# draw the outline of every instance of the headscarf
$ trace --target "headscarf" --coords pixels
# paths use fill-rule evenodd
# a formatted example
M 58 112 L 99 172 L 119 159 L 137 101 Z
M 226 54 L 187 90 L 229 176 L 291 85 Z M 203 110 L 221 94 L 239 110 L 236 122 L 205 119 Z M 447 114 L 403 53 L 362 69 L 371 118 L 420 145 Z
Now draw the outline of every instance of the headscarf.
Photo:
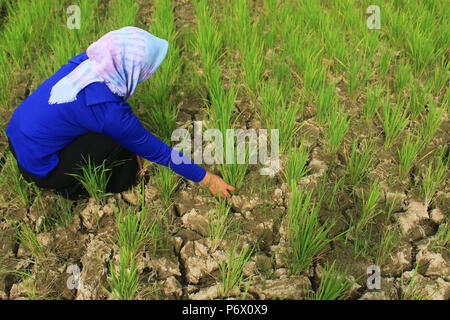
M 146 80 L 155 72 L 165 58 L 168 48 L 168 41 L 156 37 L 144 30 L 134 27 L 129 26 L 113 31 L 109 32 L 90 45 L 86 51 L 88 58 L 80 64 L 71 72 L 63 78 L 58 81 L 52 88 L 49 100 L 49 104 L 57 104 L 75 101 L 78 93 L 89 84 L 95 82 L 104 82 L 113 93 L 117 94 L 127 100 L 134 92 L 137 84 Z

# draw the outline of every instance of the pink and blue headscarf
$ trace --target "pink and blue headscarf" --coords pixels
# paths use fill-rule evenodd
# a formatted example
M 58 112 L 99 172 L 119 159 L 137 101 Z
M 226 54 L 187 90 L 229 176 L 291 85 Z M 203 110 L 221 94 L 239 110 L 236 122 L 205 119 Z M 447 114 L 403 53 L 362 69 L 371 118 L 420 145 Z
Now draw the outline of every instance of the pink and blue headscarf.
M 74 70 L 55 84 L 50 92 L 49 104 L 60 104 L 75 101 L 78 93 L 89 84 L 95 82 L 104 82 L 112 92 L 122 97 L 125 101 L 133 94 L 138 83 L 145 81 L 155 72 L 165 58 L 168 50 L 168 42 L 155 36 L 144 30 L 134 27 L 125 27 L 118 30 L 109 32 L 103 36 L 97 41 L 91 44 L 86 51 L 88 59 L 79 64 Z

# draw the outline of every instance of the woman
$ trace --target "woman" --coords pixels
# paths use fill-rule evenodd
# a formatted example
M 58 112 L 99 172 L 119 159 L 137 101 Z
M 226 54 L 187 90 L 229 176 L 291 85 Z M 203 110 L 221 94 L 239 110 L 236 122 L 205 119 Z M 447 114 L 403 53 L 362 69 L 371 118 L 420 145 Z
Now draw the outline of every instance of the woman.
M 6 130 L 10 149 L 17 160 L 20 172 L 26 180 L 35 182 L 39 187 L 51 189 L 72 200 L 87 193 L 77 179 L 72 176 L 89 157 L 96 167 L 106 161 L 111 167 L 111 176 L 105 191 L 115 193 L 125 191 L 135 184 L 137 174 L 142 168 L 139 156 L 168 167 L 188 179 L 203 184 L 215 195 L 219 191 L 221 197 L 230 197 L 228 190 L 236 190 L 217 175 L 211 174 L 191 161 L 184 161 L 180 164 L 175 164 L 171 159 L 172 149 L 145 129 L 133 113 L 131 107 L 126 101 L 134 92 L 137 84 L 148 79 L 164 60 L 168 49 L 167 41 L 160 39 L 141 29 L 133 27 L 126 27 L 108 33 L 89 46 L 87 51 L 76 56 L 38 87 L 14 112 Z M 185 160 L 189 159 L 178 153 Z

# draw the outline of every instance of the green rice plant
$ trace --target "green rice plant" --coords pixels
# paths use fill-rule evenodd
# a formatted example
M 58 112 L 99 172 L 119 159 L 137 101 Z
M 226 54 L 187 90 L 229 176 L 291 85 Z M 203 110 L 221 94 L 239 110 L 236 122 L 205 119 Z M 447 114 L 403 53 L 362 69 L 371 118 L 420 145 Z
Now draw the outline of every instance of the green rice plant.
M 443 249 L 450 253 L 450 247 L 449 249 L 450 241 L 450 221 L 446 221 L 446 222 L 440 225 L 439 226 L 438 230 L 436 233 L 436 238 L 432 243 L 430 246 L 431 251 L 432 250 L 436 248 Z
M 100 165 L 96 165 L 92 162 L 89 156 L 87 160 L 83 158 L 84 164 L 81 165 L 79 169 L 80 169 L 81 173 L 77 173 L 67 174 L 72 176 L 78 180 L 82 184 L 89 194 L 92 197 L 99 203 L 103 203 L 104 199 L 108 194 L 106 191 L 107 185 L 111 176 L 110 172 L 112 169 L 107 167 L 107 160 L 105 159 Z
M 108 18 L 108 24 L 109 30 L 113 30 L 121 28 L 127 26 L 134 25 L 137 15 L 139 9 L 138 2 L 131 0 L 117 0 L 110 3 L 108 7 L 108 12 L 105 14 Z
M 394 80 L 394 88 L 396 93 L 398 97 L 400 97 L 403 89 L 407 83 L 409 83 L 412 77 L 411 70 L 410 66 L 406 63 L 400 63 Z
M 338 273 L 335 267 L 335 260 L 330 266 L 327 261 L 327 263 L 323 269 L 322 274 L 319 285 L 315 292 L 309 292 L 304 299 L 309 300 L 344 300 L 348 298 L 348 294 L 350 289 L 354 283 L 347 279 L 348 270 L 346 268 L 342 274 L 338 274 Z
M 118 248 L 126 248 L 126 251 L 133 255 L 137 254 L 144 246 L 150 234 L 152 227 L 151 223 L 148 222 L 144 212 L 136 212 L 127 207 L 127 209 L 119 208 L 119 210 L 115 210 L 115 214 L 117 225 L 116 239 L 118 240 Z
M 210 102 L 207 107 L 210 118 L 210 126 L 219 129 L 223 134 L 234 125 L 238 117 L 233 118 L 233 111 L 236 99 L 238 93 L 234 85 L 230 86 L 228 90 L 226 91 L 221 80 L 219 67 L 214 67 L 211 72 L 211 76 L 208 87 L 209 88 Z
M 377 249 L 375 260 L 375 264 L 378 266 L 382 266 L 383 264 L 388 258 L 391 253 L 396 247 L 399 241 L 401 236 L 399 232 L 398 228 L 395 224 L 393 227 L 389 226 L 384 229 L 379 243 Z
M 432 93 L 437 96 L 447 92 L 448 94 L 448 90 L 446 90 L 447 86 L 448 76 L 448 71 L 450 68 L 450 62 L 447 61 L 445 64 L 440 65 L 436 65 L 434 69 L 433 70 L 432 76 L 428 81 L 428 86 Z
M 336 205 L 336 201 L 338 193 L 342 191 L 344 186 L 345 179 L 346 178 L 342 176 L 334 182 L 333 187 L 327 201 L 327 206 L 329 210 L 335 210 L 337 209 Z
M 253 248 L 250 248 L 250 246 L 246 246 L 241 249 L 240 252 L 237 252 L 237 247 L 238 245 L 236 241 L 229 250 L 228 253 L 228 260 L 218 264 L 218 265 L 222 280 L 222 285 L 220 294 L 224 297 L 227 297 L 232 291 L 234 287 L 240 288 L 243 281 L 244 277 L 243 271 L 251 256 L 253 252 Z
M 304 106 L 304 100 L 300 101 L 293 101 L 292 95 L 286 99 L 283 95 L 283 84 L 267 83 L 262 86 L 261 91 L 261 106 L 259 116 L 262 121 L 268 129 L 279 129 L 279 140 L 280 152 L 284 153 L 289 146 L 296 133 L 301 129 L 301 125 L 296 125 L 297 114 L 303 110 Z M 286 101 L 291 101 L 290 103 Z
M 130 300 L 134 299 L 136 295 L 139 288 L 139 276 L 137 272 L 137 268 L 135 260 L 135 256 L 130 252 L 128 248 L 125 247 L 120 249 L 120 253 L 119 262 L 118 266 L 114 266 L 112 262 L 110 262 L 110 274 L 111 280 L 107 280 L 110 287 L 109 290 L 105 288 L 104 289 L 112 299 L 119 300 Z
M 316 119 L 319 125 L 324 125 L 326 122 L 331 112 L 332 107 L 335 102 L 336 98 L 335 93 L 335 85 L 326 85 L 324 78 L 324 82 L 319 92 L 317 104 L 317 108 Z
M 32 204 L 33 198 L 33 191 L 38 190 L 36 185 L 34 183 L 28 182 L 24 179 L 19 170 L 17 162 L 12 153 L 8 152 L 5 156 L 5 162 L 1 165 L 0 184 L 4 190 L 14 190 L 14 194 L 19 200 L 21 205 L 26 208 Z
M 176 173 L 172 171 L 169 167 L 161 166 L 163 165 L 159 165 L 155 167 L 155 177 L 154 181 L 160 193 L 162 201 L 166 206 L 170 206 L 172 198 L 177 188 L 179 183 L 179 179 Z
M 413 65 L 414 70 L 417 76 L 421 76 L 426 68 L 436 59 L 438 53 L 434 51 L 433 39 L 432 39 L 422 32 L 418 28 L 414 28 L 409 32 L 407 34 L 406 43 L 406 47 L 410 60 Z
M 361 147 L 358 152 L 358 141 L 355 139 L 352 144 L 352 149 L 350 157 L 346 165 L 346 172 L 349 177 L 351 185 L 355 188 L 359 186 L 362 181 L 367 178 L 375 159 L 374 158 L 374 143 L 373 141 L 369 143 L 365 140 L 361 143 Z
M 412 118 L 416 118 L 419 114 L 420 115 L 428 101 L 427 89 L 422 88 L 419 84 L 415 84 L 410 86 L 410 107 Z
M 376 85 L 373 89 L 369 87 L 367 88 L 366 97 L 366 102 L 364 106 L 364 115 L 366 120 L 370 122 L 371 122 L 373 118 L 377 113 L 381 104 L 381 88 L 377 86 Z
M 418 263 L 417 263 L 410 280 L 407 286 L 404 280 L 404 276 L 403 272 L 401 278 L 400 283 L 400 287 L 401 293 L 399 299 L 402 300 L 426 300 L 430 298 L 430 297 L 425 296 L 421 291 L 416 288 L 416 280 L 417 272 L 419 265 Z
M 368 228 L 373 222 L 374 218 L 383 212 L 377 207 L 377 203 L 380 196 L 380 185 L 377 177 L 373 182 L 370 188 L 367 198 L 365 197 L 364 190 L 361 191 L 361 198 L 358 209 L 359 213 L 359 218 L 355 225 L 355 235 L 363 235 Z
M 139 221 L 139 225 L 137 233 L 138 239 L 143 239 L 138 242 L 144 244 L 149 241 L 151 243 L 152 255 L 157 256 L 169 248 L 171 243 L 170 237 L 168 233 L 169 228 L 167 216 L 166 215 L 171 206 L 167 206 L 163 211 L 159 204 L 156 208 L 152 208 L 145 200 L 145 183 L 142 179 L 140 186 L 140 193 L 139 197 L 140 201 L 140 207 L 133 216 L 137 217 Z M 149 212 L 155 212 L 156 214 L 149 215 Z M 141 245 L 139 244 L 138 249 Z
M 308 73 L 314 73 L 315 66 L 319 64 L 320 56 L 322 51 L 311 34 L 307 35 L 303 38 L 297 36 L 303 28 L 298 26 L 292 31 L 287 32 L 292 35 L 287 42 L 286 48 L 287 48 L 289 56 L 288 60 L 293 66 L 298 75 L 305 74 L 308 67 Z M 309 74 L 306 81 L 306 75 L 303 79 L 304 82 L 308 82 L 308 88 L 310 89 L 317 84 L 320 85 L 325 77 L 323 72 L 319 67 L 320 80 L 322 81 L 312 83 L 314 80 L 314 74 Z M 294 32 L 298 30 L 298 34 Z
M 49 225 L 53 226 L 57 224 L 65 228 L 68 228 L 72 222 L 73 214 L 72 208 L 73 202 L 62 197 L 63 196 L 58 196 L 55 202 L 55 206 L 52 209 L 52 214 L 47 214 L 45 217 Z
M 385 101 L 382 107 L 383 117 L 380 121 L 381 121 L 383 126 L 385 138 L 385 148 L 387 149 L 391 148 L 393 144 L 397 139 L 403 131 L 408 123 L 409 117 L 407 108 L 403 109 L 403 103 L 399 104 L 394 107 L 391 107 L 389 99 L 389 90 L 388 90 Z
M 216 65 L 222 54 L 221 53 L 223 41 L 222 36 L 219 30 L 218 25 L 214 16 L 210 9 L 206 0 L 196 0 L 194 3 L 195 11 L 197 15 L 197 40 L 195 44 L 195 48 L 200 54 L 203 64 L 204 72 L 206 79 L 210 78 L 212 70 Z
M 238 190 L 244 185 L 245 176 L 248 170 L 250 155 L 250 151 L 256 152 L 256 150 L 250 150 L 250 144 L 246 144 L 244 145 L 236 145 L 238 146 L 236 150 L 230 150 L 226 149 L 225 159 L 233 160 L 231 162 L 227 161 L 220 163 L 219 161 L 217 164 L 223 178 L 226 181 L 233 186 Z M 233 140 L 232 145 L 234 147 L 234 139 L 226 135 L 224 140 L 224 145 L 227 145 L 227 141 Z M 226 153 L 233 152 L 233 159 Z M 244 161 L 240 160 L 240 156 Z
M 304 89 L 307 94 L 311 99 L 318 93 L 324 82 L 326 77 L 326 70 L 322 65 L 315 61 L 311 60 L 306 64 L 303 81 Z
M 366 61 L 365 52 L 350 60 L 349 65 L 347 72 L 347 90 L 349 94 L 352 98 L 356 98 L 360 88 L 366 86 L 366 84 L 370 75 L 366 69 Z
M 292 189 L 294 185 L 296 185 L 299 180 L 310 170 L 306 168 L 310 149 L 306 145 L 303 139 L 297 148 L 296 143 L 292 146 L 290 148 L 289 154 L 284 174 L 288 184 L 289 188 Z
M 145 126 L 149 127 L 154 134 L 167 144 L 170 144 L 171 138 L 172 133 L 175 128 L 179 110 L 175 104 L 171 102 L 171 99 L 168 99 L 168 102 L 161 104 L 156 104 L 153 102 L 148 103 L 144 109 L 144 116 L 142 121 Z M 146 103 L 148 96 L 147 98 L 142 95 L 138 98 L 141 102 Z
M 421 183 L 419 188 L 424 201 L 425 206 L 428 207 L 431 202 L 433 197 L 436 193 L 446 174 L 448 169 L 448 158 L 445 164 L 442 159 L 443 153 L 446 149 L 442 148 L 441 153 L 434 161 L 430 161 L 428 167 L 420 170 L 422 179 L 421 178 Z
M 234 25 L 233 32 L 234 30 L 233 38 L 235 46 L 242 50 L 241 51 L 245 50 L 245 46 L 249 46 L 249 36 L 252 32 L 253 27 L 251 23 L 250 9 L 248 5 L 247 0 L 241 1 L 234 1 L 230 3 L 231 9 L 232 18 L 231 20 Z
M 389 48 L 384 48 L 381 52 L 377 67 L 378 73 L 381 81 L 383 81 L 386 79 L 386 75 L 389 70 L 390 70 L 392 61 L 393 61 L 394 57 L 393 53 L 391 52 Z
M 332 241 L 338 238 L 340 234 L 332 238 L 327 237 L 335 222 L 328 223 L 328 221 L 321 223 L 318 218 L 319 206 L 311 201 L 312 192 L 306 193 L 301 187 L 300 189 L 294 188 L 292 191 L 292 196 L 290 205 L 288 209 L 288 217 L 286 229 L 287 238 L 289 246 L 284 253 L 286 263 L 292 274 L 296 274 L 306 269 L 320 256 L 327 245 Z
M 436 103 L 434 101 L 430 101 L 427 115 L 422 117 L 421 125 L 419 134 L 422 140 L 426 143 L 431 141 L 435 135 L 441 124 L 445 110 L 445 107 L 438 108 Z
M 243 67 L 246 85 L 248 89 L 249 94 L 254 98 L 256 98 L 260 88 L 263 79 L 264 67 L 264 50 L 262 42 L 258 38 L 256 30 L 250 33 L 250 34 L 253 39 L 249 41 L 248 45 L 244 47 L 246 49 L 243 53 Z
M 231 207 L 227 202 L 225 198 L 222 199 L 218 197 L 218 203 L 216 203 L 215 212 L 213 209 L 210 213 L 208 217 L 208 236 L 211 242 L 211 249 L 213 253 L 220 244 L 230 229 L 231 223 L 228 218 Z
M 14 225 L 19 242 L 27 249 L 31 252 L 32 256 L 36 259 L 36 261 L 41 263 L 45 261 L 46 258 L 46 254 L 44 249 L 37 239 L 36 235 L 30 227 L 24 222 L 19 222 Z
M 341 108 L 338 107 L 337 102 L 335 102 L 328 117 L 327 136 L 328 150 L 331 154 L 335 154 L 337 152 L 347 130 L 348 130 L 350 123 L 350 119 L 348 113 L 344 112 Z
M 152 256 L 158 256 L 163 253 L 167 251 L 170 247 L 171 241 L 169 234 L 168 235 L 169 225 L 166 217 L 166 213 L 169 207 L 167 207 L 163 213 L 159 214 L 153 219 L 151 223 L 150 234 L 150 242 L 152 245 Z
M 416 159 L 424 144 L 423 140 L 420 137 L 416 132 L 408 132 L 405 138 L 402 143 L 401 149 L 398 151 L 399 157 L 399 175 L 401 179 L 405 179 L 408 175 L 412 168 Z
M 174 14 L 174 6 L 172 1 L 166 1 L 158 0 L 154 2 L 153 20 L 150 26 L 152 33 L 156 36 L 167 40 L 170 47 L 164 60 L 164 62 L 152 76 L 151 81 L 147 81 L 141 84 L 137 91 L 137 97 L 138 103 L 144 105 L 145 118 L 144 124 L 147 124 L 164 142 L 170 143 L 171 134 L 175 128 L 178 115 L 178 111 L 176 100 L 174 96 L 181 73 L 183 62 L 181 58 L 181 50 L 178 44 L 178 36 L 176 30 Z

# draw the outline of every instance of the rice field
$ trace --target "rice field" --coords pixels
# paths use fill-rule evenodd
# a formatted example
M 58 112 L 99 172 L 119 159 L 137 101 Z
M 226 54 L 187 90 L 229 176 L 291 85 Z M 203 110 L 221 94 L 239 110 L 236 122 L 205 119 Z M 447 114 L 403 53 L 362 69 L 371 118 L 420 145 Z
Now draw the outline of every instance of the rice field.
M 0 160 L 0 299 L 243 299 L 254 300 L 277 299 L 310 300 L 351 299 L 413 300 L 422 299 L 448 300 L 450 296 L 450 269 L 449 100 L 449 1 L 313 0 L 45 0 L 0 0 Z M 19 174 L 17 163 L 8 148 L 4 131 L 15 108 L 49 76 L 107 32 L 129 25 L 140 27 L 170 43 L 166 59 L 150 79 L 139 85 L 128 103 L 148 130 L 173 147 L 172 132 L 183 127 L 194 135 L 194 124 L 202 124 L 202 130 L 216 129 L 224 135 L 223 144 L 235 138 L 225 135 L 228 129 L 266 130 L 267 150 L 279 149 L 279 167 L 270 175 L 261 174 L 267 163 L 250 163 L 249 149 L 244 153 L 244 163 L 204 163 L 200 164 L 237 188 L 230 199 L 219 199 L 205 188 L 176 175 L 170 169 L 145 161 L 146 174 L 132 190 L 118 194 L 105 193 L 109 168 L 88 163 L 77 176 L 91 197 L 72 202 L 25 181 Z M 79 7 L 79 29 L 67 27 L 75 18 L 71 4 Z M 206 149 L 208 140 L 184 150 Z M 228 153 L 223 155 L 235 160 L 239 155 Z M 278 130 L 278 140 L 273 140 L 272 130 Z

